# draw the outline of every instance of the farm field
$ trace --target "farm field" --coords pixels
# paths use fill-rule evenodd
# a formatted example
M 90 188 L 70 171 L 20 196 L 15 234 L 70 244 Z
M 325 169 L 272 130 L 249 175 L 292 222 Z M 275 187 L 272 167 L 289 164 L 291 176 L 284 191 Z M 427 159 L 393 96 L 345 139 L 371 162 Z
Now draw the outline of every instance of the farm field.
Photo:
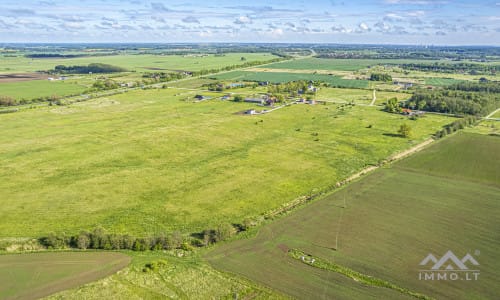
M 339 107 L 335 105 L 293 105 L 262 116 L 243 116 L 234 114 L 255 105 L 214 100 L 197 103 L 182 101 L 195 95 L 196 91 L 170 89 L 135 91 L 60 107 L 49 107 L 1 115 L 2 130 L 0 156 L 2 167 L 0 171 L 1 209 L 0 237 L 40 237 L 52 232 L 76 233 L 101 225 L 111 232 L 143 235 L 157 232 L 179 230 L 184 233 L 198 232 L 221 222 L 239 223 L 246 217 L 257 216 L 299 196 L 326 189 L 363 167 L 377 163 L 390 155 L 427 138 L 453 119 L 434 115 L 411 121 L 402 116 L 382 112 L 376 107 Z M 396 137 L 399 126 L 408 122 L 413 127 L 412 140 Z
M 121 253 L 101 252 L 84 253 L 82 252 L 54 252 L 50 253 L 15 254 L 5 255 L 0 255 L 0 299 L 37 299 L 49 295 L 62 289 L 74 288 L 89 282 L 103 278 L 112 274 L 127 266 L 130 262 L 130 257 Z
M 426 85 L 441 86 L 451 85 L 454 84 L 462 82 L 464 80 L 459 80 L 451 78 L 425 78 L 424 82 L 425 82 Z
M 263 72 L 256 72 L 234 71 L 210 76 L 208 77 L 221 80 L 253 81 L 268 81 L 272 83 L 278 83 L 302 80 L 322 81 L 330 84 L 334 86 L 350 88 L 368 88 L 368 80 L 361 80 L 343 79 L 339 77 L 330 75 L 322 74 L 298 73 Z
M 205 256 L 214 267 L 261 283 L 298 298 L 333 299 L 374 299 L 382 297 L 388 299 L 410 299 L 408 295 L 390 289 L 365 285 L 336 272 L 320 269 L 292 258 L 287 253 L 287 249 L 297 249 L 310 255 L 437 299 L 494 299 L 499 292 L 496 275 L 500 265 L 498 230 L 500 223 L 496 213 L 500 208 L 499 198 L 500 190 L 500 141 L 498 137 L 466 133 L 460 133 L 437 142 L 423 151 L 390 166 L 376 171 L 338 191 L 260 229 L 255 238 L 236 241 L 219 246 Z M 480 276 L 477 281 L 433 281 L 418 280 L 419 263 L 431 252 L 438 258 L 451 249 L 459 258 L 470 252 L 479 262 Z
M 49 97 L 55 95 L 62 97 L 65 96 L 79 94 L 84 91 L 87 87 L 72 82 L 40 80 L 34 80 L 32 81 L 25 81 L 4 83 L 0 83 L 0 96 L 8 96 L 18 100 L 21 99 L 30 99 L 42 97 Z
M 209 55 L 205 56 L 159 55 L 117 55 L 105 56 L 85 57 L 61 59 L 62 58 L 52 58 L 34 59 L 23 57 L 0 57 L 0 73 L 34 72 L 35 71 L 52 69 L 58 65 L 87 65 L 91 63 L 100 63 L 109 64 L 122 67 L 130 71 L 145 72 L 173 71 L 177 70 L 196 71 L 203 69 L 208 69 L 219 68 L 230 65 L 238 65 L 246 62 L 270 60 L 277 57 L 271 54 L 261 53 L 228 53 L 223 56 L 219 56 Z M 241 61 L 241 57 L 245 57 L 245 61 Z
M 313 69 L 322 70 L 349 71 L 357 71 L 372 66 L 383 64 L 400 64 L 407 63 L 430 62 L 427 60 L 385 59 L 334 59 L 312 58 L 303 59 L 283 62 L 280 62 L 266 65 L 266 68 L 283 69 L 294 69 L 315 70 Z
M 289 299 L 286 296 L 265 288 L 247 280 L 229 275 L 218 271 L 209 266 L 198 254 L 190 253 L 178 258 L 175 253 L 147 252 L 138 253 L 126 252 L 133 257 L 130 266 L 114 275 L 82 286 L 57 293 L 46 298 L 47 300 L 66 299 L 235 299 Z M 156 270 L 143 271 L 146 264 L 161 262 Z

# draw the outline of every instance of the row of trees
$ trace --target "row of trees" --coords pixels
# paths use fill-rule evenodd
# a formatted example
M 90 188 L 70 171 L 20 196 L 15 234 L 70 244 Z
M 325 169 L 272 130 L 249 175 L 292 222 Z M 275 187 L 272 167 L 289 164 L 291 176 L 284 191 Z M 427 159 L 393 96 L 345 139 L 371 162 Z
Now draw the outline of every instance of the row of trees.
M 126 234 L 113 234 L 107 233 L 101 226 L 90 232 L 83 231 L 76 235 L 67 235 L 63 233 L 58 234 L 52 233 L 45 237 L 39 239 L 40 244 L 50 249 L 61 249 L 70 248 L 86 250 L 87 249 L 118 250 L 124 249 L 136 251 L 180 249 L 189 250 L 194 246 L 202 247 L 225 240 L 235 235 L 238 231 L 242 231 L 249 228 L 242 225 L 236 227 L 230 224 L 222 223 L 214 229 L 209 229 L 205 230 L 200 234 L 195 234 L 193 238 L 185 238 L 178 230 L 171 233 L 161 233 L 155 236 L 143 237 L 136 237 Z
M 453 73 L 467 73 L 472 75 L 483 74 L 496 74 L 500 69 L 500 65 L 483 64 L 469 63 L 442 63 L 437 62 L 433 63 L 416 63 L 400 64 L 399 66 L 404 69 L 409 70 L 421 71 L 428 72 Z
M 434 135 L 434 137 L 438 139 L 461 129 L 463 129 L 467 126 L 471 126 L 475 124 L 477 122 L 477 118 L 474 116 L 467 116 L 467 117 L 457 120 L 452 123 L 447 125 L 441 130 L 437 131 Z
M 464 81 L 448 86 L 447 89 L 452 90 L 457 90 L 475 92 L 498 93 L 500 93 L 500 82 L 495 81 L 475 82 L 467 81 Z
M 66 74 L 78 74 L 99 73 L 110 73 L 123 72 L 128 71 L 124 68 L 107 64 L 97 63 L 92 63 L 87 66 L 71 66 L 59 65 L 55 66 L 54 70 L 49 71 L 49 73 Z

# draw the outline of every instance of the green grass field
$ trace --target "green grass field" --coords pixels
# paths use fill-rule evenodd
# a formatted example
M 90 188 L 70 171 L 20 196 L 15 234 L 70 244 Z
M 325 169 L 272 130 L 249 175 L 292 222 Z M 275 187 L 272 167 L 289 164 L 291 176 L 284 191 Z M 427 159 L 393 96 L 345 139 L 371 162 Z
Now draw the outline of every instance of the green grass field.
M 212 265 L 222 270 L 248 278 L 298 298 L 351 299 L 411 299 L 408 295 L 386 288 L 367 286 L 339 273 L 317 268 L 290 257 L 286 249 L 298 249 L 313 256 L 437 299 L 494 299 L 500 291 L 496 283 L 500 264 L 498 232 L 500 221 L 498 217 L 500 188 L 500 138 L 491 136 L 461 133 L 438 142 L 427 149 L 387 168 L 380 169 L 338 191 L 262 228 L 255 238 L 236 241 L 222 245 L 206 256 Z M 419 280 L 420 263 L 430 252 L 439 258 L 450 249 L 461 259 L 468 252 L 479 261 L 480 276 L 478 281 L 429 281 Z
M 110 275 L 127 266 L 130 262 L 130 257 L 121 253 L 101 252 L 93 252 L 89 253 L 77 252 L 55 252 L 51 253 L 14 254 L 6 255 L 0 255 L 0 299 L 37 299 L 46 296 L 63 289 L 74 288 L 89 282 L 103 278 Z
M 185 253 L 184 257 L 176 257 L 175 253 L 148 252 L 136 253 L 129 253 L 132 257 L 132 264 L 127 268 L 114 275 L 89 284 L 52 295 L 46 300 L 65 299 L 236 299 L 287 299 L 287 297 L 257 285 L 247 280 L 241 279 L 218 271 L 212 268 L 196 254 Z M 144 266 L 148 263 L 159 261 L 166 263 L 154 271 L 144 272 Z
M 321 70 L 344 71 L 357 71 L 371 66 L 375 66 L 381 64 L 395 64 L 414 63 L 423 62 L 418 60 L 392 59 L 379 59 L 381 60 L 373 59 L 333 59 L 311 58 L 283 62 L 266 65 L 266 68 L 277 69 L 285 69 L 308 70 Z
M 109 64 L 122 67 L 131 71 L 146 72 L 172 71 L 177 70 L 197 71 L 203 69 L 208 69 L 219 68 L 231 65 L 239 65 L 245 62 L 260 61 L 270 60 L 277 57 L 270 54 L 262 53 L 229 53 L 222 56 L 218 56 L 210 55 L 201 57 L 197 56 L 165 55 L 167 56 L 155 55 L 119 55 L 88 57 L 61 59 L 53 59 L 49 58 L 39 59 L 33 59 L 22 57 L 0 57 L 0 73 L 8 73 L 29 72 L 52 69 L 58 65 L 87 65 L 91 63 L 100 63 Z M 241 57 L 245 57 L 246 61 L 241 61 Z
M 110 231 L 142 235 L 163 231 L 179 230 L 189 233 L 214 226 L 220 222 L 241 222 L 246 216 L 256 216 L 314 190 L 323 190 L 367 165 L 375 164 L 382 159 L 428 137 L 451 120 L 441 116 L 428 116 L 417 121 L 409 121 L 405 117 L 381 112 L 378 108 L 360 107 L 338 109 L 336 105 L 290 106 L 266 115 L 249 117 L 234 114 L 254 105 L 215 100 L 196 103 L 181 101 L 198 93 L 194 91 L 169 89 L 137 91 L 60 107 L 49 107 L 1 115 L 0 158 L 3 166 L 0 170 L 1 210 L 0 237 L 36 237 L 53 232 L 77 233 L 83 229 L 91 229 L 100 224 Z M 400 124 L 410 122 L 414 133 L 412 140 L 395 137 Z
M 359 80 L 343 79 L 339 77 L 330 75 L 322 74 L 299 73 L 273 72 L 256 72 L 234 71 L 232 72 L 224 73 L 210 76 L 208 77 L 220 80 L 250 81 L 268 81 L 274 83 L 279 83 L 302 80 L 322 81 L 338 87 L 355 88 L 368 88 L 368 81 L 364 80 Z
M 87 88 L 81 85 L 63 81 L 34 80 L 32 81 L 13 82 L 5 83 L 0 83 L 0 96 L 8 96 L 17 99 L 31 99 L 41 97 L 48 97 L 54 95 L 60 96 L 61 97 L 70 95 L 79 94 Z
M 445 86 L 454 84 L 462 82 L 464 80 L 459 80 L 451 78 L 425 78 L 424 82 L 426 85 L 441 86 Z

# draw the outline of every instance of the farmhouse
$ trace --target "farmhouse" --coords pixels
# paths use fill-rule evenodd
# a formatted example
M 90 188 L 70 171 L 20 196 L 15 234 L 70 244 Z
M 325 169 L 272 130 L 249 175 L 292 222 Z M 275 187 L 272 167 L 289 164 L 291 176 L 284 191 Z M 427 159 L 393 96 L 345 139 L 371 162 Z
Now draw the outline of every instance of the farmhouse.
M 260 104 L 264 104 L 265 102 L 265 100 L 261 98 L 246 98 L 245 97 L 244 102 Z
M 412 110 L 407 108 L 403 108 L 401 112 L 403 115 L 410 116 L 417 116 L 425 114 L 425 112 L 424 111 Z
M 210 99 L 210 97 L 204 96 L 199 94 L 194 97 L 194 98 L 200 101 L 206 100 Z

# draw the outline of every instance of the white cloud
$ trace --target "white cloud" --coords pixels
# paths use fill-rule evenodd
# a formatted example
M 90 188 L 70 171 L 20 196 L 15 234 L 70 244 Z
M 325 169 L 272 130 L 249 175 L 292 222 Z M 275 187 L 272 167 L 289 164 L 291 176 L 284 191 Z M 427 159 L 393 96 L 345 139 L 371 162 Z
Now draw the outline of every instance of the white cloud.
M 250 24 L 252 23 L 252 19 L 247 16 L 240 16 L 232 23 L 241 25 L 246 24 Z

